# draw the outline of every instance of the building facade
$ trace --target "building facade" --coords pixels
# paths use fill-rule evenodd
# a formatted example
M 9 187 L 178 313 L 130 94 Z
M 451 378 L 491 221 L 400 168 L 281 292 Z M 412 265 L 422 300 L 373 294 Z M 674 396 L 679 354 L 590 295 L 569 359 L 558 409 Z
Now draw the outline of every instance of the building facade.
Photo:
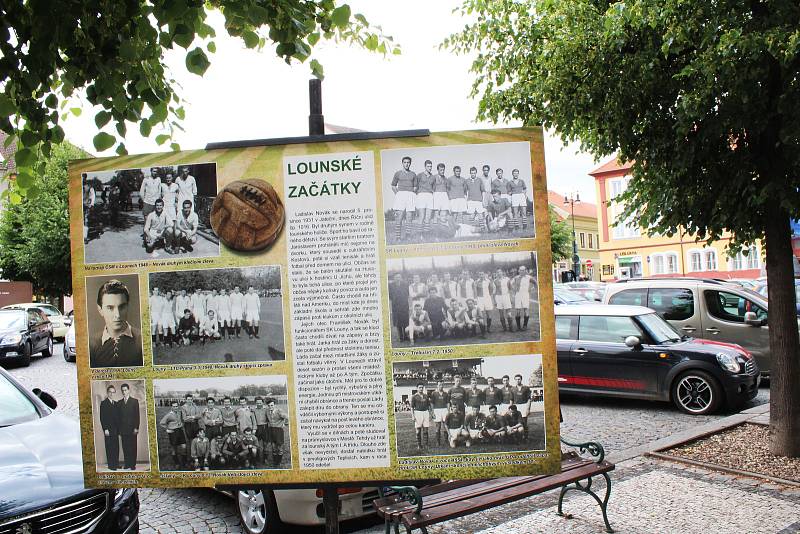
M 600 259 L 599 251 L 600 247 L 597 208 L 595 204 L 582 201 L 574 205 L 574 215 L 575 235 L 581 266 L 580 276 L 590 280 L 600 281 L 599 269 Z M 554 191 L 548 190 L 548 202 L 553 208 L 557 217 L 568 224 L 571 232 L 573 227 L 572 208 L 569 204 L 564 204 L 565 195 Z M 553 268 L 554 281 L 561 282 L 561 273 L 572 270 L 572 260 L 571 256 L 554 263 Z
M 695 236 L 682 233 L 669 237 L 662 235 L 650 235 L 629 219 L 615 224 L 623 210 L 624 205 L 613 200 L 626 190 L 631 177 L 631 163 L 620 163 L 615 158 L 588 174 L 595 179 L 598 202 L 597 217 L 600 231 L 599 270 L 600 280 L 605 281 L 633 278 L 667 276 L 687 276 L 707 278 L 739 279 L 753 279 L 764 275 L 763 249 L 759 243 L 751 247 L 747 254 L 740 253 L 732 257 L 728 256 L 725 249 L 730 240 L 730 234 L 723 234 L 722 238 L 711 244 Z

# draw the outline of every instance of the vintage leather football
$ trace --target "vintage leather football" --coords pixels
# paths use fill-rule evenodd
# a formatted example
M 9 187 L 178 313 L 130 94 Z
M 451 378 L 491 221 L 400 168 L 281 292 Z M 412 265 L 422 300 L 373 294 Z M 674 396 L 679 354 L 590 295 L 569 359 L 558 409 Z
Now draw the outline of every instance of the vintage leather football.
M 212 205 L 210 217 L 212 228 L 227 247 L 242 251 L 255 251 L 265 248 L 275 241 L 283 228 L 285 217 L 285 210 L 282 202 L 275 190 L 268 182 L 259 179 L 236 180 L 228 184 L 219 192 Z

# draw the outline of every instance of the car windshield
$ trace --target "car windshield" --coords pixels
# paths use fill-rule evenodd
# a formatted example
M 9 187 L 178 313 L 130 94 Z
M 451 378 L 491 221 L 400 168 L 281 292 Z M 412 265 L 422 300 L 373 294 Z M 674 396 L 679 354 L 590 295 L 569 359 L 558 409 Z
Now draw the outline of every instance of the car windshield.
M 29 399 L 14 385 L 10 382 L 2 375 L 0 375 L 0 427 L 14 425 L 38 419 L 40 416 L 33 402 Z
M 22 330 L 26 329 L 25 318 L 25 313 L 18 311 L 0 311 L 0 329 L 7 330 L 15 329 Z
M 656 344 L 661 344 L 669 342 L 676 342 L 682 339 L 681 335 L 674 329 L 674 327 L 655 313 L 650 313 L 637 316 L 638 320 L 651 336 L 653 340 Z
M 43 311 L 45 315 L 50 316 L 54 316 L 61 315 L 59 311 L 55 308 L 50 306 L 40 305 L 36 307 Z
M 587 300 L 581 296 L 569 290 L 563 289 L 554 289 L 554 295 L 556 299 L 566 303 L 583 303 Z

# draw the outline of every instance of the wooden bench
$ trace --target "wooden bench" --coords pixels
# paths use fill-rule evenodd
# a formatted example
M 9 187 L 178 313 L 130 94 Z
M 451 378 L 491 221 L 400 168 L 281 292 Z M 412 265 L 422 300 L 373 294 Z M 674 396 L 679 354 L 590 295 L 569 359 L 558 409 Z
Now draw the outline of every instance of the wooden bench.
M 607 506 L 611 491 L 611 480 L 608 474 L 616 466 L 604 460 L 603 446 L 596 442 L 572 443 L 562 439 L 563 444 L 580 449 L 581 454 L 588 453 L 593 458 L 586 458 L 573 451 L 562 453 L 561 472 L 555 474 L 478 480 L 456 480 L 418 488 L 411 486 L 393 486 L 386 488 L 386 494 L 374 502 L 377 513 L 384 519 L 386 534 L 394 527 L 395 534 L 399 534 L 401 523 L 409 534 L 415 529 L 427 534 L 427 526 L 464 516 L 561 487 L 558 503 L 558 516 L 572 517 L 563 513 L 562 507 L 564 495 L 570 491 L 580 491 L 593 497 L 600 506 L 607 533 L 613 532 L 607 517 Z M 595 476 L 602 476 L 606 483 L 605 495 L 602 499 L 591 487 Z

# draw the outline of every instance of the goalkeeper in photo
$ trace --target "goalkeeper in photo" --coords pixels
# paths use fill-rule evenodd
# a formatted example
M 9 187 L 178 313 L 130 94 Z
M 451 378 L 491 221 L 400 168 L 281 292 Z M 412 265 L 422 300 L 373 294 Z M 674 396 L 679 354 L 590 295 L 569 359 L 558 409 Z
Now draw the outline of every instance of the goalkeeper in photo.
M 393 383 L 395 414 L 395 431 L 398 457 L 496 453 L 541 450 L 545 448 L 543 389 L 541 354 L 472 358 L 395 362 L 393 366 Z M 410 403 L 410 413 L 402 409 Z
M 193 270 L 150 273 L 149 280 L 150 337 L 155 365 L 272 361 L 285 359 L 281 270 L 279 266 L 262 266 L 258 267 Z

